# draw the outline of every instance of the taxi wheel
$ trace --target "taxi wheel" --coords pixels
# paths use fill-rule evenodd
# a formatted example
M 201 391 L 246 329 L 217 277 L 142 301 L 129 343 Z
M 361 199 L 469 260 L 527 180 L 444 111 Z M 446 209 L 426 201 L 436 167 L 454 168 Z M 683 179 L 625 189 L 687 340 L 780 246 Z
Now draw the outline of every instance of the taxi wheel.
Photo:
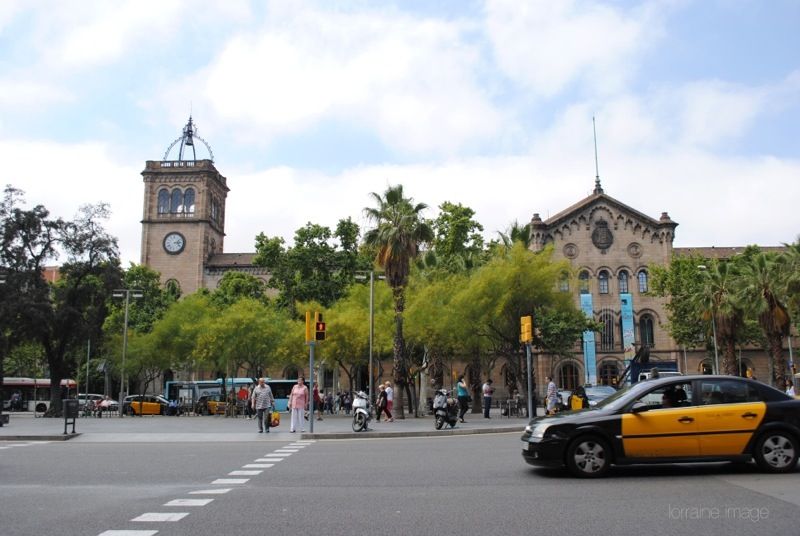
M 782 430 L 774 430 L 762 434 L 756 442 L 753 454 L 755 460 L 757 464 L 763 471 L 773 473 L 786 473 L 794 470 L 798 461 L 798 456 L 800 449 L 798 442 L 793 435 Z
M 604 476 L 609 469 L 611 461 L 611 452 L 607 443 L 603 440 L 596 436 L 580 436 L 572 442 L 567 450 L 566 463 L 568 470 L 575 476 L 582 478 L 596 478 Z

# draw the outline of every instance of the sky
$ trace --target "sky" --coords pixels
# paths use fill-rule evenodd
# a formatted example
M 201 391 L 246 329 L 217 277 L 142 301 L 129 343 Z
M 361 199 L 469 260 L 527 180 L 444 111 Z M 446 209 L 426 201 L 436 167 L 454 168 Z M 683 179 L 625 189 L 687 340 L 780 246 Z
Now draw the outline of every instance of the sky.
M 546 219 L 592 193 L 596 168 L 591 118 L 596 118 L 599 173 L 605 193 L 656 219 L 665 211 L 678 223 L 675 247 L 773 245 L 794 241 L 800 233 L 800 7 L 798 0 L 685 0 L 621 1 L 536 0 L 256 1 L 234 0 L 3 0 L 0 4 L 0 157 L 3 183 L 24 190 L 29 204 L 43 204 L 55 215 L 71 219 L 85 203 L 108 202 L 113 215 L 105 227 L 118 238 L 123 262 L 139 262 L 143 191 L 141 174 L 147 160 L 160 160 L 192 114 L 199 135 L 211 146 L 216 167 L 228 179 L 225 252 L 252 252 L 257 233 L 284 237 L 290 245 L 295 231 L 310 221 L 334 228 L 339 219 L 350 217 L 365 230 L 364 207 L 374 206 L 369 194 L 402 183 L 406 194 L 430 207 L 424 214 L 433 219 L 445 200 L 472 208 L 490 240 L 515 221 L 526 223 L 536 212 Z

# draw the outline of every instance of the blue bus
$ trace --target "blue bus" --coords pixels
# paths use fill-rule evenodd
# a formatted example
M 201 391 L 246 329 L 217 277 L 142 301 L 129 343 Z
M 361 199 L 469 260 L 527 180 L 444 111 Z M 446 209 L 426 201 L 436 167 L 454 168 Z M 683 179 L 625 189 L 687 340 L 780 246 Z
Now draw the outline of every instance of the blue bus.
M 166 382 L 163 396 L 169 400 L 179 400 L 191 408 L 202 395 L 221 395 L 223 380 L 219 378 L 215 380 L 184 381 L 180 380 Z M 275 409 L 282 412 L 287 410 L 288 398 L 293 386 L 297 383 L 297 379 L 275 379 L 267 378 L 266 384 L 271 388 L 275 401 Z M 243 387 L 249 391 L 255 384 L 253 378 L 225 378 L 226 391 L 235 395 Z

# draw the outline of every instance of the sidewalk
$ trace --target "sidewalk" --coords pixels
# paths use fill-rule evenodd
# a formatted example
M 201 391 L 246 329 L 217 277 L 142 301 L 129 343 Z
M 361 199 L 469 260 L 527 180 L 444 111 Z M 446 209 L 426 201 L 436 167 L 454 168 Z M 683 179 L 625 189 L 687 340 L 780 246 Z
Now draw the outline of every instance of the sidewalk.
M 491 419 L 485 419 L 481 413 L 465 415 L 466 423 L 459 423 L 452 429 L 448 426 L 441 430 L 435 430 L 433 416 L 409 417 L 389 423 L 372 421 L 368 432 L 353 433 L 351 425 L 352 415 L 325 415 L 322 421 L 315 420 L 313 424 L 314 430 L 311 434 L 311 422 L 305 421 L 305 432 L 289 433 L 289 415 L 282 412 L 280 426 L 271 430 L 270 434 L 258 434 L 256 422 L 242 417 L 228 418 L 221 416 L 192 416 L 170 417 L 166 416 L 82 418 L 77 419 L 75 429 L 77 433 L 64 435 L 64 419 L 36 418 L 30 413 L 11 413 L 9 424 L 0 428 L 0 441 L 33 441 L 37 440 L 56 441 L 69 439 L 76 442 L 216 442 L 261 441 L 269 439 L 330 439 L 396 437 L 412 437 L 522 432 L 528 420 L 515 417 L 509 418 L 501 417 L 498 410 L 493 410 Z M 73 431 L 70 424 L 68 432 Z

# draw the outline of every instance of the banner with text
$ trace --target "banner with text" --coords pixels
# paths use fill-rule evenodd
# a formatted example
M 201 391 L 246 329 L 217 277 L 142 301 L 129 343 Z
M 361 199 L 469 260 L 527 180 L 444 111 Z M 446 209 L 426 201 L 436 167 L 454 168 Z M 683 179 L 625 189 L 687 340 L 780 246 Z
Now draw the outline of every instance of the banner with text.
M 621 309 L 622 331 L 624 354 L 626 364 L 635 356 L 635 341 L 633 315 L 632 294 L 628 293 L 620 293 Z
M 597 373 L 595 343 L 595 331 L 588 330 L 583 333 L 583 341 L 584 363 L 587 377 L 586 381 L 594 386 L 597 382 Z M 594 318 L 592 298 L 591 294 L 586 293 L 580 295 L 581 303 L 581 308 L 586 317 L 590 319 Z

